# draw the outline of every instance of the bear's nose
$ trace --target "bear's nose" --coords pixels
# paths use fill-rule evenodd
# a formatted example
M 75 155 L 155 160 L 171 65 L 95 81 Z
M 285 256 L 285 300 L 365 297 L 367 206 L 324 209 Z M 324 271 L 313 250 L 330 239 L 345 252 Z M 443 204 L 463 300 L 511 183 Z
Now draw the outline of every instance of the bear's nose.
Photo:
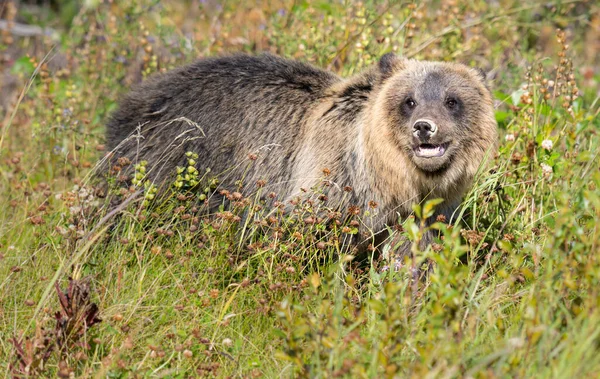
M 435 135 L 437 131 L 437 127 L 433 122 L 426 120 L 417 120 L 413 126 L 413 134 L 417 137 L 421 139 L 425 139 L 431 137 Z

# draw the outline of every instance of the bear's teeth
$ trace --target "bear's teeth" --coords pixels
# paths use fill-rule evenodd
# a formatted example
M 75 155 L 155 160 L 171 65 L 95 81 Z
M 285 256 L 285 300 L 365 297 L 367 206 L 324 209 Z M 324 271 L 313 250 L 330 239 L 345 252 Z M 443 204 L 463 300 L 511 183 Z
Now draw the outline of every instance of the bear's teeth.
M 428 158 L 433 157 L 437 157 L 441 156 L 445 153 L 445 149 L 440 145 L 441 146 L 435 146 L 432 145 L 428 146 L 419 146 L 417 150 L 417 156 L 422 157 Z

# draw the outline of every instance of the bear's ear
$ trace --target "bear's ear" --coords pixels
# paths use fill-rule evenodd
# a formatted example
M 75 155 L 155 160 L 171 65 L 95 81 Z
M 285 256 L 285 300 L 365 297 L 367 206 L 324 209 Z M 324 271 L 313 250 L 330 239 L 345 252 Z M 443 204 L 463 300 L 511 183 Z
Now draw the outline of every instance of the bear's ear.
M 382 78 L 386 79 L 392 76 L 396 72 L 404 68 L 406 64 L 406 59 L 399 57 L 393 53 L 387 53 L 380 58 L 379 64 L 379 68 Z
M 489 83 L 494 79 L 495 73 L 496 72 L 490 71 L 492 72 L 487 72 L 481 68 L 477 67 L 472 68 L 476 75 L 481 81 L 488 90 L 490 90 L 490 86 Z
M 487 84 L 487 75 L 486 71 L 479 67 L 475 67 L 474 69 L 477 74 L 484 83 Z

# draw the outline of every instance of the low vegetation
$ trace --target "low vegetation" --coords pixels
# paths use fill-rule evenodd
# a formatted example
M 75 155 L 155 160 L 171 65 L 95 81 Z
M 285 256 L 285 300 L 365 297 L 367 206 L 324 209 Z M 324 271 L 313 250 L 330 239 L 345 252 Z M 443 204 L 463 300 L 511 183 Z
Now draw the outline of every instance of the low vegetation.
M 596 1 L 398 1 L 380 2 L 274 1 L 270 2 L 164 1 L 72 1 L 30 2 L 10 0 L 0 3 L 0 275 L 0 371 L 6 377 L 177 377 L 202 376 L 254 378 L 263 377 L 591 377 L 600 375 L 600 239 L 599 102 L 600 8 Z M 284 204 L 270 183 L 258 182 L 252 194 L 221 187 L 191 151 L 176 180 L 163 192 L 144 179 L 144 162 L 117 161 L 104 185 L 93 172 L 105 153 L 103 127 L 121 94 L 144 78 L 200 57 L 236 52 L 267 51 L 309 62 L 347 76 L 373 64 L 385 52 L 421 59 L 465 62 L 489 72 L 501 137 L 499 154 L 482 172 L 460 208 L 460 221 L 449 226 L 443 218 L 429 227 L 410 218 L 390 227 L 391 237 L 377 249 L 370 245 L 361 260 L 348 243 L 373 209 L 336 209 L 317 188 L 307 189 L 312 196 Z M 417 248 L 426 228 L 438 229 L 440 238 L 425 250 Z M 415 215 L 431 214 L 435 201 L 415 206 Z M 413 245 L 409 255 L 398 256 L 398 245 L 407 239 Z M 120 174 L 128 165 L 135 165 L 134 179 Z M 218 212 L 207 212 L 207 201 L 222 203 Z

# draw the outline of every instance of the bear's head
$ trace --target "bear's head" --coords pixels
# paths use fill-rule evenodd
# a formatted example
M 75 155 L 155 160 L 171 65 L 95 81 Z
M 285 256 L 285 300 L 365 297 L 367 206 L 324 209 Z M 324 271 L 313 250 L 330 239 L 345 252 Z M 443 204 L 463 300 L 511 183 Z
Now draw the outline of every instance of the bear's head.
M 431 174 L 443 174 L 459 158 L 482 161 L 483 155 L 464 156 L 474 149 L 482 153 L 496 146 L 497 134 L 497 124 L 495 120 L 492 98 L 485 81 L 485 73 L 458 63 L 431 62 L 402 59 L 392 54 L 386 54 L 379 62 L 381 89 L 376 93 L 380 125 L 398 149 L 410 159 L 418 169 Z

